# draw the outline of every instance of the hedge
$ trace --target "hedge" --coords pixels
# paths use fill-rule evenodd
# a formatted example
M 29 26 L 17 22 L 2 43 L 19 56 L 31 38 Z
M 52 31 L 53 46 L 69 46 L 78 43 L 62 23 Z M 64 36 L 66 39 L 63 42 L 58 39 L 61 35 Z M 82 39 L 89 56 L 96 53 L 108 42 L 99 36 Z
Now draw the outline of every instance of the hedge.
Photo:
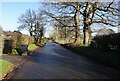
M 102 49 L 102 50 L 109 51 L 114 51 L 119 52 L 120 50 L 120 41 L 119 43 L 120 37 L 120 33 L 115 33 L 117 34 L 103 35 L 94 37 L 92 43 L 89 45 L 91 46 Z

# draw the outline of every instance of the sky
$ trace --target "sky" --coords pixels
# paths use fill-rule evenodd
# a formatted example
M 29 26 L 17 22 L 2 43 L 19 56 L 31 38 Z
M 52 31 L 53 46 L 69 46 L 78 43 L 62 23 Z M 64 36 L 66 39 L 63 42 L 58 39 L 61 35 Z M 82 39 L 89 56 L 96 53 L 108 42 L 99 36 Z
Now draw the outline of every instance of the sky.
M 3 0 L 5 1 L 0 2 L 0 24 L 2 27 L 4 31 L 10 31 L 8 30 L 13 31 L 18 29 L 16 28 L 20 25 L 17 23 L 19 16 L 20 18 L 21 14 L 24 14 L 26 10 L 31 9 L 37 10 L 38 8 L 42 8 L 39 2 L 40 1 L 34 0 L 29 0 L 31 1 L 27 0 L 29 1 L 24 0 L 20 0 L 22 1 L 18 0 L 19 1 L 21 2 L 17 2 L 16 0 L 12 0 L 10 3 L 10 0 L 5 0 L 7 1 Z M 29 32 L 24 30 L 25 31 L 20 31 L 24 34 L 29 34 Z M 48 36 L 50 32 L 51 31 L 46 31 L 48 32 L 44 35 Z M 112 28 L 116 31 L 118 30 L 115 28 L 116 29 Z M 49 30 L 50 26 L 49 28 L 46 30 Z
M 4 31 L 10 31 L 8 30 L 13 31 L 18 29 L 16 28 L 20 25 L 16 22 L 18 22 L 18 18 L 22 15 L 20 14 L 24 14 L 26 10 L 31 9 L 37 10 L 37 9 L 41 7 L 39 3 L 40 2 L 4 2 L 0 3 L 0 9 L 1 7 L 0 12 L 1 10 L 0 14 L 1 12 L 0 17 L 1 15 L 0 20 L 1 18 L 0 23 Z M 28 32 L 24 30 L 25 31 L 20 31 L 23 32 L 21 33 L 28 34 Z

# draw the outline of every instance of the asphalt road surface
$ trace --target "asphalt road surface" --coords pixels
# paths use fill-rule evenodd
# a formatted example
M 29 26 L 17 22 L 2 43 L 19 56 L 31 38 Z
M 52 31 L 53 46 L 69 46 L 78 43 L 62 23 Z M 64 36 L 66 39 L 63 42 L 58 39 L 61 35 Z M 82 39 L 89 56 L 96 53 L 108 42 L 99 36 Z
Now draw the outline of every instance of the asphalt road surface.
M 50 42 L 48 42 L 43 48 L 39 50 L 39 49 L 30 56 L 29 55 L 28 61 L 21 66 L 16 72 L 12 79 L 119 79 L 120 77 L 120 72 L 117 71 L 110 68 L 97 63 L 92 61 L 88 59 L 83 56 L 76 54 L 64 48 L 58 44 Z

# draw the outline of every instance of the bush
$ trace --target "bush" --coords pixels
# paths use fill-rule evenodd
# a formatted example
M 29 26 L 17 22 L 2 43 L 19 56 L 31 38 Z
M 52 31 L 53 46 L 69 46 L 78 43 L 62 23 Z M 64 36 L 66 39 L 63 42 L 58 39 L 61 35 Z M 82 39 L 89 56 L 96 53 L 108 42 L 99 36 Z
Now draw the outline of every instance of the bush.
M 16 48 L 16 50 L 20 56 L 22 55 L 23 51 L 24 50 L 20 47 Z

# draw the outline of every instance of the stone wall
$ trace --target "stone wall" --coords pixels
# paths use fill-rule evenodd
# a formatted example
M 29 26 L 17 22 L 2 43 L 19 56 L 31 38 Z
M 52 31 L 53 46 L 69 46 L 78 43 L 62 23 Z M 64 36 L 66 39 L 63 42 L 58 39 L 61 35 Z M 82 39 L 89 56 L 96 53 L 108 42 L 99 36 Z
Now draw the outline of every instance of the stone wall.
M 3 32 L 1 26 L 0 28 L 0 54 L 2 54 L 3 48 Z

